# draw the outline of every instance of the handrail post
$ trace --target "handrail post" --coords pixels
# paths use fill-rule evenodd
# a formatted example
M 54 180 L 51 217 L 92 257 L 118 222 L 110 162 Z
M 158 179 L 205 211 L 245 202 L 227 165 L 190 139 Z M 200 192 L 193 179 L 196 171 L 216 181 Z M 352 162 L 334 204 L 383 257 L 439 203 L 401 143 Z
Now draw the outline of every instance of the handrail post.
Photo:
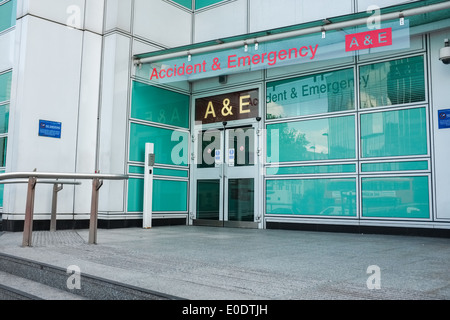
M 60 187 L 56 182 L 53 186 L 52 206 L 51 213 L 50 231 L 55 232 L 56 230 L 56 218 L 57 210 L 57 198 L 58 192 L 62 190 L 63 189 L 63 185 L 62 183 Z
M 36 177 L 29 177 L 27 195 L 27 199 L 25 211 L 25 218 L 24 225 L 23 240 L 22 247 L 32 246 L 32 233 L 33 223 L 34 203 L 35 191 L 36 181 Z
M 98 196 L 99 190 L 103 184 L 103 180 L 101 180 L 98 178 L 94 178 L 93 180 L 92 187 L 91 208 L 90 217 L 89 234 L 89 238 L 88 243 L 91 244 L 96 244 L 97 242 L 97 231 L 98 209 Z

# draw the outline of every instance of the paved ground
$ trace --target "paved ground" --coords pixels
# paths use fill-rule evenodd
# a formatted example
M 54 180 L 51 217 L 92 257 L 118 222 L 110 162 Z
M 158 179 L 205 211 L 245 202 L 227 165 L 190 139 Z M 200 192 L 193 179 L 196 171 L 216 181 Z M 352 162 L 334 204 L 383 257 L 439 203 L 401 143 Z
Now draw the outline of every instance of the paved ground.
M 369 299 L 398 300 L 406 299 L 423 300 L 433 299 L 444 300 L 450 299 L 450 238 L 440 238 L 334 233 L 278 230 L 263 230 L 178 226 L 166 227 L 99 230 L 97 245 L 87 245 L 88 230 L 33 233 L 33 248 L 21 248 L 22 233 L 5 233 L 0 236 L 0 252 L 18 256 L 65 268 L 75 264 L 85 273 L 118 281 L 183 298 L 199 300 L 252 300 L 256 299 L 273 300 L 294 300 Z M 379 289 L 369 289 L 377 284 L 381 285 Z

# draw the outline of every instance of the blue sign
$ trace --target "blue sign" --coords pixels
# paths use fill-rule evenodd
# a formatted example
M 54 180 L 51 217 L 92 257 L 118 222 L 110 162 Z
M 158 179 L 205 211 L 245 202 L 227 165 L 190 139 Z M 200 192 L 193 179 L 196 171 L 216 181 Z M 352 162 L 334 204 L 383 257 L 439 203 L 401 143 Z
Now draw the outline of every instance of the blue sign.
M 450 109 L 447 109 L 443 110 L 438 110 L 438 123 L 439 129 L 450 128 Z
M 44 120 L 39 120 L 39 136 L 55 138 L 61 138 L 61 131 L 62 123 L 60 122 L 56 122 Z

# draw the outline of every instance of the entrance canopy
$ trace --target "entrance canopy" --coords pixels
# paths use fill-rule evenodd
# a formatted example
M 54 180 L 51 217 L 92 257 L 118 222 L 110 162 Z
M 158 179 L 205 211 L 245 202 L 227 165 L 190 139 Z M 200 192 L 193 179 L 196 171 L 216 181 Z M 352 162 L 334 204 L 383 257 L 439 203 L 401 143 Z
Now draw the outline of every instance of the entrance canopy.
M 371 8 L 367 11 L 288 27 L 238 36 L 137 55 L 134 57 L 136 69 L 134 76 L 157 83 L 168 83 L 182 81 L 193 81 L 207 78 L 297 64 L 301 64 L 338 58 L 409 48 L 411 36 L 447 28 L 450 24 L 450 1 L 428 0 L 384 8 Z

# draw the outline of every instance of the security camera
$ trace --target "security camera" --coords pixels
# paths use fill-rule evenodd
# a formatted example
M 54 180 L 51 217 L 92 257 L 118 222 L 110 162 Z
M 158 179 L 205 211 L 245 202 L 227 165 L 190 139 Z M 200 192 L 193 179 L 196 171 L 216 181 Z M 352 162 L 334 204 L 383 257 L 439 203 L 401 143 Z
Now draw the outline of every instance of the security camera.
M 450 52 L 449 39 L 445 39 L 445 45 L 444 47 L 440 49 L 440 55 L 439 59 L 445 64 L 450 64 Z

